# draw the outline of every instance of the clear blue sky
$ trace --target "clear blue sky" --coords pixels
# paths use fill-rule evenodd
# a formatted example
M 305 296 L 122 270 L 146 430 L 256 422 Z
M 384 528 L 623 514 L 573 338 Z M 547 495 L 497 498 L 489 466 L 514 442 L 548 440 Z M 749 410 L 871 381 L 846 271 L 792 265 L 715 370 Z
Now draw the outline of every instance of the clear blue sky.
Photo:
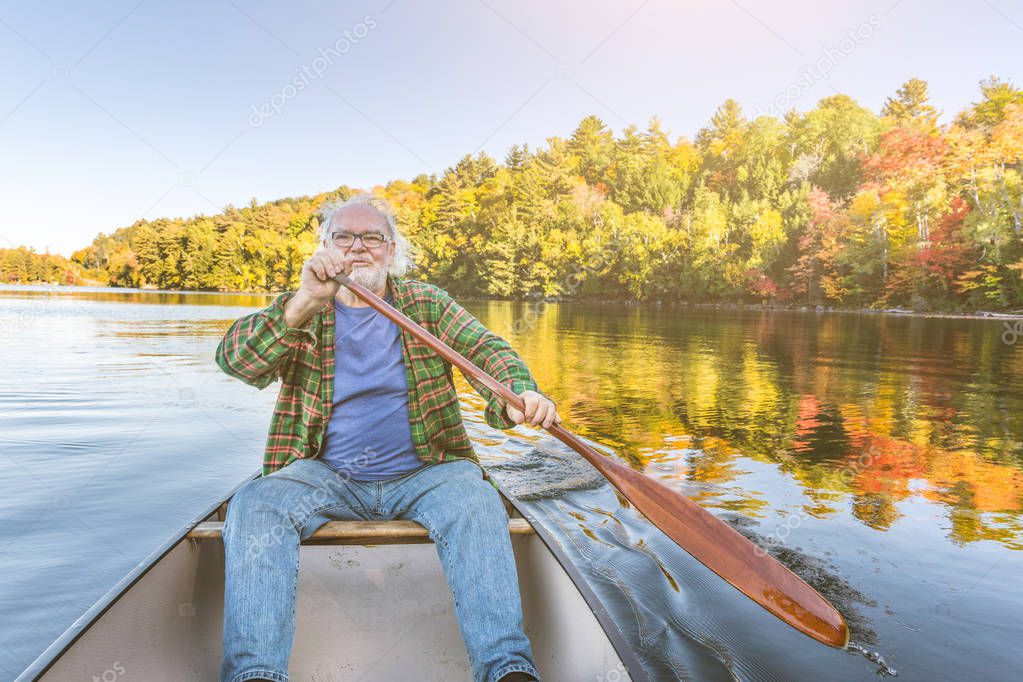
M 672 136 L 694 136 L 724 99 L 733 97 L 751 114 L 777 102 L 803 111 L 838 90 L 876 111 L 905 79 L 919 77 L 929 81 L 933 100 L 948 119 L 978 97 L 978 80 L 993 74 L 1023 85 L 1023 5 L 1011 0 L 868 0 L 856 3 L 825 0 L 599 2 L 464 0 L 460 2 L 256 2 L 252 0 L 109 0 L 103 3 L 55 2 L 0 3 L 0 247 L 22 244 L 67 255 L 96 236 L 140 219 L 215 213 L 224 206 L 320 192 L 346 184 L 361 187 L 445 169 L 466 153 L 482 149 L 500 160 L 515 142 L 539 146 L 550 135 L 569 136 L 582 116 L 598 114 L 618 133 L 628 122 L 643 126 L 656 114 Z M 800 74 L 817 61 L 830 71 L 827 78 Z M 269 101 L 279 106 L 268 115 L 252 113 Z M 297 77 L 302 89 L 285 87 Z

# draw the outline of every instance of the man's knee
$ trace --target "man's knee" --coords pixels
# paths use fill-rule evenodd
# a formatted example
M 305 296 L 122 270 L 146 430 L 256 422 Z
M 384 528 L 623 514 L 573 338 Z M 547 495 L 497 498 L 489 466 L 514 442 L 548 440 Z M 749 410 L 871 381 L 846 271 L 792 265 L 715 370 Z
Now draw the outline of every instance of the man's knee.
M 254 501 L 258 501 L 259 496 L 257 491 L 260 478 L 256 478 L 246 482 L 236 490 L 228 502 L 225 523 L 225 530 L 239 519 L 251 505 Z
M 251 480 L 240 486 L 229 501 L 223 531 L 224 541 L 242 535 L 253 537 L 272 536 L 278 543 L 294 525 L 293 510 L 286 502 L 287 482 L 269 477 L 259 477 Z
M 300 460 L 269 475 L 257 477 L 248 481 L 237 490 L 228 505 L 228 514 L 234 508 L 241 512 L 254 512 L 289 511 L 296 497 L 303 501 L 309 498 L 309 503 L 323 502 L 330 498 L 331 490 L 327 482 L 315 479 L 304 467 L 307 463 Z
M 267 501 L 273 499 L 273 491 L 269 489 L 274 487 L 274 481 L 267 477 L 258 477 L 248 481 L 238 488 L 228 503 L 227 514 L 227 522 L 236 521 L 240 517 L 264 507 Z
M 451 478 L 444 487 L 444 491 L 439 497 L 442 509 L 438 511 L 440 516 L 451 522 L 466 522 L 478 524 L 490 522 L 507 524 L 507 515 L 499 493 L 491 484 L 480 477 L 459 476 Z
M 292 546 L 297 552 L 299 541 L 299 532 L 289 511 L 272 503 L 272 497 L 268 497 L 268 487 L 257 479 L 238 489 L 228 507 L 228 513 L 223 527 L 222 542 L 230 557 L 245 556 L 247 563 L 269 554 L 279 553 Z

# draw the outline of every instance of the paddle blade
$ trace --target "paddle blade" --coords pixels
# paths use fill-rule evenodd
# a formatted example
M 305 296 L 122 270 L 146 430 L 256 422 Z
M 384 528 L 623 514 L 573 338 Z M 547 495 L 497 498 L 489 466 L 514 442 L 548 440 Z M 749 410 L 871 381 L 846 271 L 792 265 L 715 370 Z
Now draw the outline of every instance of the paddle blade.
M 724 522 L 685 496 L 636 471 L 600 455 L 599 462 L 587 457 L 629 501 L 635 508 L 684 550 L 765 609 L 801 632 L 821 642 L 837 648 L 843 648 L 848 644 L 849 632 L 844 618 L 826 599 L 782 564 Z

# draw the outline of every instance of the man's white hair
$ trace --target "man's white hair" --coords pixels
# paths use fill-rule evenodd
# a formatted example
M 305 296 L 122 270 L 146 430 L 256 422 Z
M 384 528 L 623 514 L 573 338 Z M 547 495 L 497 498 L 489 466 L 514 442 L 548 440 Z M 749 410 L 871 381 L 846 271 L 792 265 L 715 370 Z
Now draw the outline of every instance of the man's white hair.
M 365 205 L 371 207 L 386 221 L 391 237 L 394 241 L 395 247 L 394 255 L 388 268 L 388 273 L 395 276 L 403 276 L 414 267 L 412 260 L 412 247 L 410 243 L 398 228 L 393 209 L 386 200 L 370 193 L 362 193 L 345 200 L 339 199 L 325 203 L 319 208 L 320 224 L 320 241 L 330 240 L 331 223 L 336 215 L 347 208 L 358 205 Z

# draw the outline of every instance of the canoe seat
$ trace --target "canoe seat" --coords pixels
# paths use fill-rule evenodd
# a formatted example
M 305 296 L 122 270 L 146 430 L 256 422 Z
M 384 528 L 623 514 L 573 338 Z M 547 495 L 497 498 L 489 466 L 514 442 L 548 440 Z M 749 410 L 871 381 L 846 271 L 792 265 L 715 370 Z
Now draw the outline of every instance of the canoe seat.
M 369 545 L 430 543 L 427 530 L 417 522 L 406 520 L 393 520 L 389 521 L 328 521 L 319 528 L 301 544 L 308 545 Z M 224 524 L 220 521 L 206 521 L 196 525 L 185 537 L 196 540 L 213 539 L 221 539 Z M 524 535 L 535 534 L 534 530 L 524 518 L 509 518 L 509 532 L 513 535 Z

